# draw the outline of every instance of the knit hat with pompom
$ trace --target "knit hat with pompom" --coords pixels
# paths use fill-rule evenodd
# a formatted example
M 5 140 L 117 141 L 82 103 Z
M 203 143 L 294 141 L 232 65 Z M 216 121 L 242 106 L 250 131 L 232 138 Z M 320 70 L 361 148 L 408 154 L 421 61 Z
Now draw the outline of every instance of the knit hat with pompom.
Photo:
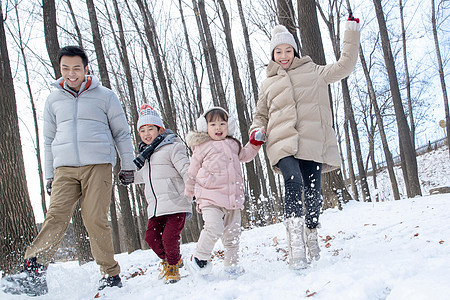
M 143 104 L 140 109 L 138 123 L 137 121 L 137 126 L 138 132 L 142 126 L 147 125 L 154 125 L 164 129 L 164 126 L 159 114 L 158 113 L 154 108 L 147 104 Z
M 277 25 L 273 28 L 272 33 L 272 38 L 270 44 L 270 53 L 272 53 L 275 48 L 279 45 L 284 44 L 288 44 L 292 46 L 297 53 L 298 53 L 298 47 L 292 34 L 288 31 L 286 27 L 282 25 Z

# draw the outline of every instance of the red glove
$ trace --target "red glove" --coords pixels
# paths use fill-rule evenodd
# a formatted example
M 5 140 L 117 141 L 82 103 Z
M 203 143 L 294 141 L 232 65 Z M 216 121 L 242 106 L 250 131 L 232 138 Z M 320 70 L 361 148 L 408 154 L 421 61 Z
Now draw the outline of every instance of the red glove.
M 359 18 L 354 18 L 354 17 L 352 13 L 349 13 L 349 17 L 347 21 L 356 21 L 354 22 L 359 23 Z
M 263 130 L 259 129 L 255 130 L 253 130 L 250 135 L 249 140 L 250 143 L 256 146 L 260 146 L 264 143 L 266 135 L 266 134 Z

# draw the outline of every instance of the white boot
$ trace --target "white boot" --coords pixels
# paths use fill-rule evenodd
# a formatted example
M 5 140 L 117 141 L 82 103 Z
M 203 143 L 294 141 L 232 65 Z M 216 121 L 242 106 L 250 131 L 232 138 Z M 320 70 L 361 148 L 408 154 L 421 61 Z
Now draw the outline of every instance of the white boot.
M 307 247 L 309 257 L 311 261 L 314 260 L 318 261 L 320 258 L 320 250 L 318 242 L 318 239 L 317 228 L 311 229 L 306 226 L 304 231 L 305 235 L 306 248 Z
M 289 257 L 289 268 L 296 270 L 303 269 L 307 267 L 307 262 L 305 245 L 303 227 L 304 229 L 304 222 L 303 218 L 289 218 L 284 221 L 287 232 L 288 249 Z

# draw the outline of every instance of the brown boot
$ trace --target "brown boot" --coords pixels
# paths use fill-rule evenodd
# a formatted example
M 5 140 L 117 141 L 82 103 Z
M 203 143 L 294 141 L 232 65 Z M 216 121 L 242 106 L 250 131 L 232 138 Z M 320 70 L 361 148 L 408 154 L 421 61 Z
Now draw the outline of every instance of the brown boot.
M 158 276 L 158 279 L 163 279 L 167 271 L 167 267 L 168 265 L 167 259 L 166 261 L 165 259 L 161 261 L 159 265 L 158 270 L 160 270 L 160 272 Z
M 179 265 L 178 263 L 175 265 L 167 265 L 167 272 L 166 272 L 164 277 L 165 279 L 165 283 L 175 283 L 179 281 L 181 279 L 179 271 Z

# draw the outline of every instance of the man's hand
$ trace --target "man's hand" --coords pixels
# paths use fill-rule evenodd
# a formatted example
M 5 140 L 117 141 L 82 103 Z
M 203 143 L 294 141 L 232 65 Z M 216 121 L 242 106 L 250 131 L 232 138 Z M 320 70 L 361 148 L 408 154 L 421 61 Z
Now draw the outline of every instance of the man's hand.
M 52 178 L 50 179 L 48 179 L 47 182 L 46 187 L 46 191 L 49 196 L 51 195 L 52 185 L 52 183 L 54 179 Z
M 121 170 L 118 175 L 119 179 L 119 183 L 122 185 L 128 185 L 134 182 L 134 171 L 132 170 Z

